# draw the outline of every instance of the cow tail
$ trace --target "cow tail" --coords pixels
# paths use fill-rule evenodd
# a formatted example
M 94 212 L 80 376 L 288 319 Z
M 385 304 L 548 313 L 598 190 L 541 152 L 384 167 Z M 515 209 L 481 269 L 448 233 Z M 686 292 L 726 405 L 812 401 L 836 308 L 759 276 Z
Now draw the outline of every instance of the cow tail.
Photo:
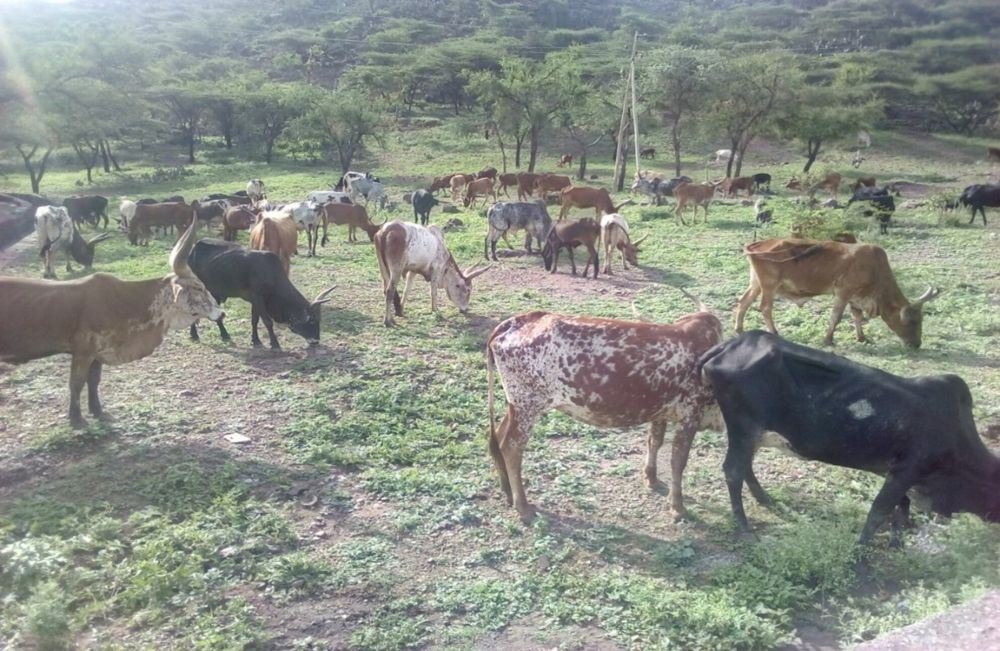
M 491 456 L 495 459 L 500 458 L 500 454 L 499 441 L 497 440 L 495 418 L 494 381 L 495 361 L 492 346 L 493 336 L 487 342 L 486 348 L 487 366 L 487 394 L 488 412 L 490 432 L 489 441 L 489 448 Z

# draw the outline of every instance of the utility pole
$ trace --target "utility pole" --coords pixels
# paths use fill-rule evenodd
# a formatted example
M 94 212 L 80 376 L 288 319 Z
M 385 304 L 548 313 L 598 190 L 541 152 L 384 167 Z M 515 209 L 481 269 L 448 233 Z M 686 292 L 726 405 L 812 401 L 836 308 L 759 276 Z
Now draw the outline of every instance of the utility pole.
M 637 45 L 638 32 L 635 32 L 630 60 L 630 70 L 629 79 L 624 92 L 622 111 L 618 134 L 615 171 L 614 180 L 614 184 L 617 191 L 623 191 L 625 172 L 625 136 L 627 124 L 627 112 L 629 92 L 629 88 L 631 85 L 634 105 L 634 62 Z M 636 156 L 638 161 L 638 152 Z

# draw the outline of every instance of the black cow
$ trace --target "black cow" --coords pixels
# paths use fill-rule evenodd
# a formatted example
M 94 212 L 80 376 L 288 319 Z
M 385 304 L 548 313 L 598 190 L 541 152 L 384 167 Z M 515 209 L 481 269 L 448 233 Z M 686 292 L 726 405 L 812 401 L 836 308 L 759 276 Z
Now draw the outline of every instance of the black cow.
M 899 507 L 893 522 L 893 544 L 898 544 L 899 527 L 909 512 L 908 490 L 929 499 L 930 509 L 939 513 L 971 512 L 988 521 L 1000 522 L 1000 459 L 990 453 L 978 435 L 972 414 L 972 398 L 966 382 L 954 375 L 903 378 L 853 362 L 833 354 L 798 345 L 763 331 L 751 331 L 714 347 L 698 363 L 713 388 L 727 426 L 728 448 L 723 466 L 734 516 L 741 530 L 750 530 L 742 504 L 742 488 L 744 480 L 759 503 L 770 501 L 752 472 L 753 451 L 768 431 L 778 434 L 795 454 L 805 458 L 885 475 L 886 479 L 869 512 L 859 543 L 867 545 L 883 522 Z
M 966 187 L 963 191 L 958 200 L 960 204 L 971 208 L 971 215 L 969 224 L 973 223 L 977 209 L 981 214 L 984 226 L 986 225 L 985 211 L 985 207 L 1000 207 L 1000 185 L 979 184 Z
M 214 220 L 222 220 L 229 205 L 223 200 L 210 200 L 204 203 L 200 202 L 193 206 L 195 215 L 199 222 L 207 226 Z
M 440 203 L 429 190 L 419 189 L 412 193 L 411 201 L 413 208 L 415 221 L 423 225 L 428 225 L 429 217 L 432 207 Z
M 286 276 L 279 257 L 272 252 L 249 250 L 236 243 L 206 238 L 196 243 L 188 259 L 188 264 L 219 304 L 232 297 L 241 298 L 252 305 L 252 346 L 262 346 L 258 333 L 258 321 L 263 319 L 268 332 L 271 347 L 277 350 L 280 346 L 273 330 L 273 322 L 286 323 L 293 332 L 303 337 L 312 345 L 318 344 L 320 334 L 320 306 L 331 299 L 324 298 L 333 288 L 324 291 L 312 302 L 307 301 Z M 222 340 L 231 341 L 221 317 L 217 322 Z M 196 324 L 191 324 L 191 339 L 199 340 Z
M 888 234 L 888 226 L 895 209 L 895 203 L 889 186 L 880 189 L 871 187 L 858 187 L 853 193 L 845 208 L 857 201 L 870 203 L 871 208 L 865 210 L 864 215 L 869 216 L 875 215 L 879 222 L 881 234 Z
M 63 204 L 74 223 L 78 225 L 85 221 L 96 227 L 100 222 L 102 217 L 104 221 L 104 228 L 108 227 L 109 219 L 107 211 L 108 198 L 97 195 L 91 196 L 75 196 L 64 199 Z
M 763 173 L 758 173 L 751 176 L 754 192 L 759 193 L 766 188 L 766 192 L 770 193 L 770 185 L 772 178 L 771 174 Z

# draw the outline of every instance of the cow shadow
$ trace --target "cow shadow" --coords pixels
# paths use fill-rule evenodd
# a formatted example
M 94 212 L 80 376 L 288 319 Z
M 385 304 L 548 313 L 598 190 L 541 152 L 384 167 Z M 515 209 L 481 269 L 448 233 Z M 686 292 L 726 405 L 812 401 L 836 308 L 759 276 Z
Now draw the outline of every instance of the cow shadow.
M 310 373 L 331 368 L 340 368 L 353 369 L 360 364 L 358 353 L 348 347 L 321 342 L 311 347 L 300 343 L 293 345 L 289 342 L 282 349 L 273 349 L 266 345 L 259 347 L 253 347 L 246 344 L 219 342 L 211 346 L 213 352 L 227 355 L 246 367 L 251 367 L 268 375 L 276 375 L 294 371 L 298 373 Z M 278 341 L 284 342 L 285 338 Z
M 353 309 L 338 307 L 327 304 L 323 309 L 323 315 L 322 320 L 323 332 L 347 335 L 354 335 L 371 328 L 375 324 L 375 320 L 368 315 Z

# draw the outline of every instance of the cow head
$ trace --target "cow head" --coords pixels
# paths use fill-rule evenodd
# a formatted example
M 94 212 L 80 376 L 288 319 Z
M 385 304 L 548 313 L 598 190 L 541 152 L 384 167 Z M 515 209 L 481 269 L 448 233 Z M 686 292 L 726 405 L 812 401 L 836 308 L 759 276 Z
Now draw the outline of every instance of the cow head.
M 884 319 L 889 326 L 903 341 L 909 347 L 916 349 L 921 346 L 922 336 L 922 322 L 923 316 L 922 311 L 924 304 L 936 298 L 940 293 L 940 289 L 929 287 L 926 292 L 914 301 L 901 307 L 896 315 L 891 313 L 884 315 Z
M 444 288 L 450 300 L 464 315 L 467 311 L 471 296 L 472 285 L 471 281 L 491 268 L 492 264 L 479 268 L 478 263 L 464 271 L 460 270 L 452 260 L 443 277 Z
M 981 466 L 974 468 L 947 468 L 940 470 L 916 487 L 916 497 L 930 501 L 922 507 L 947 516 L 960 512 L 972 513 L 989 522 L 1000 522 L 1000 458 L 988 452 L 989 459 L 985 459 Z M 974 431 L 972 436 L 978 436 Z
M 318 345 L 320 337 L 321 313 L 321 306 L 331 300 L 328 296 L 336 287 L 330 287 L 319 294 L 313 301 L 294 310 L 288 316 L 288 325 L 292 331 L 307 340 L 310 346 Z
M 70 252 L 74 260 L 88 268 L 92 266 L 95 254 L 95 250 L 96 244 L 105 240 L 111 237 L 111 233 L 102 233 L 88 240 L 84 240 L 77 229 L 74 228 L 70 243 Z
M 175 245 L 169 257 L 170 264 L 174 272 L 172 276 L 168 276 L 172 292 L 172 302 L 167 311 L 168 328 L 185 328 L 203 317 L 216 322 L 225 315 L 214 298 L 201 281 L 190 268 L 187 261 L 194 243 L 196 225 L 196 220 L 192 220 L 184 233 Z
M 627 262 L 635 266 L 638 266 L 637 256 L 640 251 L 639 245 L 649 236 L 648 233 L 634 242 L 624 242 L 620 243 L 619 247 L 623 253 Z

